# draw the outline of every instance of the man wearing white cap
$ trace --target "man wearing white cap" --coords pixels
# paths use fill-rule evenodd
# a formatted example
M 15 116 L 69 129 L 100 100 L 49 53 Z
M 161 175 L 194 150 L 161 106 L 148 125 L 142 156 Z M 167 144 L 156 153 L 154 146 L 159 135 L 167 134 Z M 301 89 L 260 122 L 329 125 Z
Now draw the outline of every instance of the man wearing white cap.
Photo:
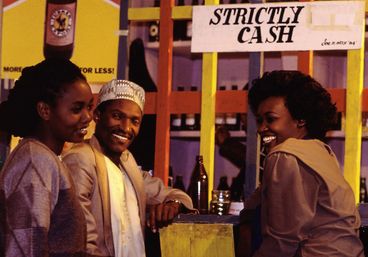
M 143 232 L 145 226 L 146 204 L 151 206 L 148 225 L 154 230 L 160 227 L 168 225 L 181 210 L 193 210 L 192 202 L 189 196 L 182 191 L 165 187 L 161 180 L 151 176 L 146 172 L 140 170 L 136 163 L 134 158 L 127 148 L 138 134 L 142 118 L 145 99 L 145 94 L 143 89 L 135 83 L 124 80 L 112 80 L 100 90 L 97 106 L 94 112 L 94 120 L 96 124 L 95 133 L 90 140 L 82 144 L 76 145 L 64 156 L 64 161 L 70 168 L 87 221 L 87 256 L 111 256 L 120 257 L 124 256 L 145 257 L 145 252 Z

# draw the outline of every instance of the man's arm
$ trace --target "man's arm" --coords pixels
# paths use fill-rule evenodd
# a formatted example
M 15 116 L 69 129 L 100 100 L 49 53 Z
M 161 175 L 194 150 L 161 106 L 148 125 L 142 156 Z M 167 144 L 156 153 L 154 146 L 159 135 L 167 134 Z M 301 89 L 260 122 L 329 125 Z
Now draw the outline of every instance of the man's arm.
M 197 213 L 197 210 L 193 209 L 192 199 L 184 192 L 181 190 L 167 187 L 163 184 L 162 180 L 156 177 L 152 177 L 148 172 L 143 172 L 143 177 L 145 185 L 146 190 L 147 202 L 148 207 L 149 205 L 150 218 L 148 221 L 148 225 L 152 230 L 169 225 L 178 214 L 182 212 L 188 212 Z
M 94 160 L 92 155 L 88 156 L 80 153 L 72 152 L 63 157 L 63 161 L 68 167 L 76 188 L 76 193 L 81 205 L 86 219 L 87 227 L 87 248 L 90 252 L 90 249 L 94 249 L 93 252 L 99 252 L 98 248 L 96 245 L 98 234 L 96 227 L 97 227 L 95 218 L 92 212 L 92 205 L 93 207 L 92 196 L 94 191 L 97 186 L 96 170 L 94 164 Z
M 228 130 L 224 127 L 219 127 L 216 131 L 215 137 L 215 141 L 216 143 L 219 147 L 219 151 L 220 155 L 227 159 L 233 164 L 239 168 L 243 167 L 245 163 L 246 153 L 246 146 L 240 142 L 238 138 L 232 138 Z

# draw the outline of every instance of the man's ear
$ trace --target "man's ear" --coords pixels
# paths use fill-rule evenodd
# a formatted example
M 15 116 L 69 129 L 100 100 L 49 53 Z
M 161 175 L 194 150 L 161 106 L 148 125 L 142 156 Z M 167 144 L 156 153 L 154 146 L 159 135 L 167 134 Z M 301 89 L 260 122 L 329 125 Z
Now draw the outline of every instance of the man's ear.
M 48 104 L 44 102 L 41 101 L 37 103 L 37 111 L 40 116 L 43 120 L 47 120 L 46 121 L 50 119 L 51 110 L 49 104 Z
M 305 126 L 306 125 L 306 121 L 302 119 L 303 120 L 298 120 L 297 123 L 297 127 L 300 128 Z

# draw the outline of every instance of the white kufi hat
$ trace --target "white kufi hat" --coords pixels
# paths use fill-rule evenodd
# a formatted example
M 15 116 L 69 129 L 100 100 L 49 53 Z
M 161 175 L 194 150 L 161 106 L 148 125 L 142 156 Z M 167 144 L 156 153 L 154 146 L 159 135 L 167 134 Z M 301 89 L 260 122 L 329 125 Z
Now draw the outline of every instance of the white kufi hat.
M 103 102 L 110 100 L 124 99 L 133 101 L 139 106 L 142 112 L 143 112 L 145 100 L 145 92 L 143 88 L 133 82 L 125 80 L 121 80 L 113 79 L 108 83 L 101 88 L 98 99 L 97 106 Z

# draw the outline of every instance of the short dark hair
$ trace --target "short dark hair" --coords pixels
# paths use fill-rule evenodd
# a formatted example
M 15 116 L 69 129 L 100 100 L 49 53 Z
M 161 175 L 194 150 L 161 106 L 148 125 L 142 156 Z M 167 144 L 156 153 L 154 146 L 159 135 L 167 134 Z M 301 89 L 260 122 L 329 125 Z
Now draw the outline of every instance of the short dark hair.
M 256 113 L 260 104 L 269 97 L 283 97 L 285 100 L 285 104 L 294 120 L 305 120 L 309 138 L 314 138 L 324 140 L 327 131 L 331 129 L 336 125 L 337 119 L 337 113 L 336 104 L 332 102 L 330 94 L 323 86 L 310 76 L 297 71 L 273 71 L 271 72 L 266 72 L 263 76 L 252 81 L 252 85 L 248 95 L 248 101 L 253 112 Z
M 58 58 L 49 58 L 33 66 L 25 67 L 22 71 L 20 78 L 15 83 L 14 88 L 10 90 L 7 100 L 0 104 L 0 118 L 2 121 L 0 124 L 0 129 L 16 136 L 25 137 L 31 135 L 37 127 L 41 119 L 37 111 L 36 102 L 43 101 L 54 107 L 57 99 L 61 97 L 67 86 L 78 80 L 86 81 L 86 77 L 81 72 L 78 66 L 66 59 Z

